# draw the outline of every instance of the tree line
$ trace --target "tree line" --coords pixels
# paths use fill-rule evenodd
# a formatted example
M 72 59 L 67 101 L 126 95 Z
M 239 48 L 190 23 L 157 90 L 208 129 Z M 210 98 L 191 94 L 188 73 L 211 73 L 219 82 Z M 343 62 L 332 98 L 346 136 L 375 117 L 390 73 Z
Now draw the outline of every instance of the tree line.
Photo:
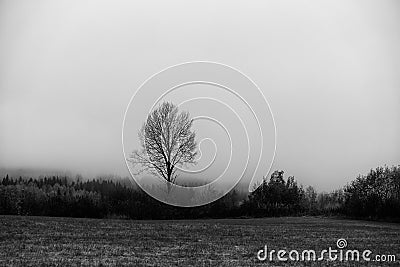
M 83 181 L 83 180 L 57 176 L 34 179 L 3 177 L 0 183 L 0 214 L 46 216 L 142 219 L 185 219 L 208 218 L 251 217 L 320 215 L 332 215 L 372 219 L 395 220 L 400 220 L 400 165 L 391 167 L 379 167 L 371 171 L 366 175 L 361 175 L 341 189 L 326 193 L 317 193 L 313 187 L 309 186 L 305 188 L 297 183 L 294 177 L 290 176 L 285 179 L 283 171 L 275 171 L 269 179 L 264 179 L 260 186 L 249 195 L 237 189 L 233 190 L 219 200 L 204 206 L 193 208 L 174 207 L 157 201 L 149 196 L 138 187 L 123 181 L 98 179 Z

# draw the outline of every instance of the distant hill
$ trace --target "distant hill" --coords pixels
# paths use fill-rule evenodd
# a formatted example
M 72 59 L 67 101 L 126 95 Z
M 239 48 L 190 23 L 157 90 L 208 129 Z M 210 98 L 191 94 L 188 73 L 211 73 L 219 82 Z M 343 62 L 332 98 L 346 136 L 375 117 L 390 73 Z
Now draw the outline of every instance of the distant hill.
M 44 177 L 45 176 L 49 177 L 54 176 L 60 176 L 75 177 L 77 173 L 72 173 L 71 171 L 65 170 L 50 169 L 30 168 L 0 168 L 0 177 L 3 177 L 7 175 L 7 173 L 10 177 L 17 178 L 21 177 L 24 178 L 38 178 L 42 176 Z
M 132 186 L 136 188 L 138 185 L 134 182 L 132 178 L 128 177 L 122 177 L 118 175 L 110 174 L 97 174 L 99 175 L 85 177 L 76 172 L 74 172 L 67 170 L 52 169 L 38 168 L 0 168 L 0 180 L 8 174 L 10 178 L 11 177 L 15 179 L 20 177 L 29 179 L 30 178 L 36 179 L 40 178 L 57 176 L 60 177 L 68 177 L 73 180 L 78 179 L 83 181 L 95 179 L 100 180 L 106 180 L 117 181 L 127 186 Z M 198 178 L 191 178 L 179 177 L 176 182 L 179 186 L 194 187 L 204 185 L 210 183 L 213 179 L 206 180 Z M 235 188 L 236 190 L 241 191 L 247 192 L 247 187 L 239 183 Z
M 117 175 L 109 174 L 104 174 L 98 175 L 91 177 L 84 177 L 78 173 L 67 170 L 48 169 L 40 168 L 0 168 L 0 180 L 7 175 L 11 178 L 17 179 L 21 177 L 25 179 L 33 178 L 34 179 L 38 179 L 46 177 L 51 177 L 55 176 L 62 177 L 67 177 L 73 180 L 78 180 L 85 181 L 94 179 L 102 181 L 113 181 L 118 182 L 126 186 L 130 187 L 137 188 L 137 184 L 129 177 L 122 177 Z

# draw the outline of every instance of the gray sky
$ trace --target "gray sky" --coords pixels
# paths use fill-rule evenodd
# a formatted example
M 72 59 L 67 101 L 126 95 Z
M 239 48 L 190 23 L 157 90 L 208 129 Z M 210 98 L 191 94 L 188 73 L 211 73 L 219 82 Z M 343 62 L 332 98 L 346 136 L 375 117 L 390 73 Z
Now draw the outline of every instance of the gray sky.
M 282 169 L 305 185 L 311 184 L 321 191 L 339 187 L 370 169 L 383 164 L 400 164 L 400 154 L 400 5 L 398 1 L 281 1 L 200 1 L 125 1 L 2 1 L 0 3 L 0 167 L 27 167 L 68 169 L 86 174 L 115 173 L 124 176 L 128 174 L 121 148 L 121 128 L 124 112 L 131 96 L 148 77 L 171 65 L 194 60 L 214 61 L 230 65 L 242 71 L 254 80 L 267 98 L 274 114 L 277 128 L 277 153 L 272 169 Z

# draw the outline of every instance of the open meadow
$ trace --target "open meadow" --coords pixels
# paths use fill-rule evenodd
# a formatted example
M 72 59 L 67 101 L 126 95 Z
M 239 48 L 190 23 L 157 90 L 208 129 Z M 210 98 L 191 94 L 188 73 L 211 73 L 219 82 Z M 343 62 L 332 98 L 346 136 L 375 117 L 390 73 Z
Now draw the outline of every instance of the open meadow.
M 356 249 L 360 251 L 367 249 L 372 251 L 371 257 L 377 254 L 396 255 L 396 263 L 369 262 L 369 266 L 398 266 L 400 262 L 400 224 L 310 217 L 297 217 L 254 219 L 236 219 L 176 221 L 143 221 L 37 217 L 9 216 L 0 216 L 0 266 L 66 266 L 118 265 L 141 266 L 267 266 L 365 266 L 367 262 L 349 261 L 345 262 L 324 260 L 317 262 L 304 261 L 272 262 L 257 260 L 257 252 L 268 244 L 268 250 L 314 250 L 318 252 L 329 247 L 337 249 L 336 242 L 340 237 L 347 240 L 347 249 Z

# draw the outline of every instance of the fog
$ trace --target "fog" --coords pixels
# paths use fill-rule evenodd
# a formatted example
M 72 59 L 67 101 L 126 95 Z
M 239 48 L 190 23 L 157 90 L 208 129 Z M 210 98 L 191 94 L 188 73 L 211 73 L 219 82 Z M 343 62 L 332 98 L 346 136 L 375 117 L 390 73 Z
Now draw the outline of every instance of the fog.
M 400 164 L 400 3 L 396 1 L 259 1 L 252 2 L 210 1 L 193 2 L 183 1 L 39 1 L 0 1 L 0 168 L 46 168 L 68 170 L 86 175 L 109 173 L 125 176 L 129 174 L 125 163 L 121 141 L 122 123 L 125 110 L 132 95 L 147 78 L 166 67 L 184 62 L 199 60 L 218 62 L 235 67 L 250 77 L 264 93 L 274 114 L 277 131 L 277 150 L 272 170 L 281 169 L 294 176 L 301 184 L 314 186 L 320 190 L 331 190 L 339 187 L 372 168 L 385 164 Z

